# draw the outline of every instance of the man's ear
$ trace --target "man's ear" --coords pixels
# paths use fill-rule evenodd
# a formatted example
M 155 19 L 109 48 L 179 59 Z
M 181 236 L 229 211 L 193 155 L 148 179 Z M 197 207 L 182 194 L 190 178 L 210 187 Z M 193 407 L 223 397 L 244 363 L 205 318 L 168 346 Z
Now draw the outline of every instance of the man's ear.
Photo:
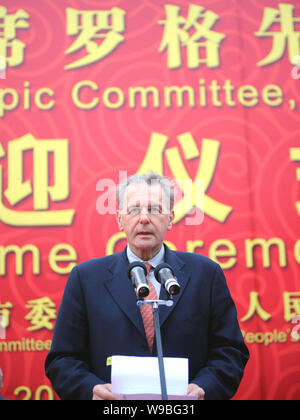
M 121 218 L 121 214 L 120 210 L 117 210 L 116 213 L 116 217 L 117 221 L 120 231 L 123 231 L 124 230 L 123 227 Z
M 169 223 L 167 229 L 170 230 L 171 230 L 173 225 L 173 221 L 175 216 L 174 210 L 171 210 L 169 217 Z

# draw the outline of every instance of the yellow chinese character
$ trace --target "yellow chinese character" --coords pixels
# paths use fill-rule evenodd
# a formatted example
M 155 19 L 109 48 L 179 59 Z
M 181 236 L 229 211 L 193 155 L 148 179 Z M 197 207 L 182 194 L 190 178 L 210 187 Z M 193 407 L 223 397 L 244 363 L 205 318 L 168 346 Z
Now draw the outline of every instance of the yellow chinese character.
M 283 294 L 284 308 L 284 317 L 285 321 L 289 322 L 296 316 L 300 316 L 300 292 L 284 292 Z
M 14 206 L 29 197 L 33 195 L 33 205 L 34 211 L 18 211 L 7 208 L 4 203 L 3 194 L 3 181 L 2 166 L 0 166 L 0 221 L 6 224 L 14 226 L 44 226 L 71 225 L 75 211 L 73 210 L 49 210 L 49 198 L 54 202 L 66 200 L 69 195 L 69 166 L 68 143 L 66 139 L 44 140 L 37 140 L 30 134 L 9 142 L 8 147 L 8 167 L 7 174 L 8 178 L 7 187 L 4 194 L 10 205 Z M 27 151 L 32 151 L 33 159 L 33 184 L 28 180 L 24 182 L 24 156 Z M 53 156 L 53 165 L 54 169 L 53 180 L 53 184 L 50 186 L 49 177 L 49 159 L 51 153 Z M 5 152 L 0 142 L 0 159 L 5 156 Z
M 66 69 L 73 69 L 86 66 L 97 61 L 102 59 L 110 54 L 118 45 L 124 41 L 124 36 L 122 34 L 125 30 L 125 11 L 117 7 L 113 7 L 111 10 L 81 11 L 71 8 L 67 8 L 67 35 L 74 36 L 78 36 L 77 40 L 67 49 L 66 54 L 71 54 L 85 47 L 87 55 L 72 63 L 65 66 Z M 95 41 L 101 39 L 100 43 Z
M 296 162 L 300 162 L 300 149 L 299 147 L 297 148 L 291 148 L 290 151 L 290 160 Z M 296 207 L 299 217 L 300 215 L 300 201 L 296 202 Z M 296 171 L 296 176 L 298 181 L 300 181 L 300 168 L 297 168 Z
M 29 14 L 24 11 L 25 10 L 20 9 L 14 14 L 8 14 L 6 8 L 0 5 L 0 56 L 5 58 L 7 66 L 15 67 L 23 63 L 24 59 L 24 55 L 25 45 L 21 40 L 16 39 L 17 33 L 17 29 L 25 29 L 29 28 L 29 24 L 25 21 L 29 18 Z
M 54 302 L 48 297 L 44 297 L 37 299 L 28 301 L 26 308 L 31 308 L 31 311 L 25 317 L 26 320 L 29 320 L 32 326 L 27 328 L 29 331 L 33 331 L 45 328 L 49 330 L 53 330 L 54 326 L 50 321 L 56 319 L 56 306 Z
M 269 55 L 259 62 L 257 66 L 264 66 L 276 62 L 282 58 L 288 44 L 289 58 L 292 64 L 294 57 L 300 55 L 300 31 L 295 31 L 295 24 L 300 22 L 300 17 L 294 17 L 294 5 L 283 3 L 279 3 L 279 10 L 268 7 L 264 9 L 263 21 L 259 30 L 256 34 L 257 37 L 269 37 L 273 38 L 273 44 Z M 269 31 L 270 27 L 277 24 L 280 24 L 280 30 Z
M 2 329 L 6 329 L 10 324 L 10 311 L 13 307 L 12 303 L 10 302 L 6 302 L 5 304 L 1 304 L 0 302 L 0 333 Z
M 144 173 L 153 170 L 161 175 L 164 173 L 163 165 L 164 155 L 177 184 L 181 189 L 183 196 L 175 205 L 174 209 L 175 213 L 174 223 L 177 223 L 193 211 L 191 210 L 197 209 L 218 221 L 224 223 L 232 210 L 232 208 L 217 201 L 209 197 L 206 193 L 210 186 L 214 175 L 215 174 L 220 144 L 218 141 L 209 139 L 202 139 L 201 156 L 193 136 L 189 132 L 178 136 L 178 140 L 183 151 L 184 156 L 186 160 L 191 160 L 196 158 L 199 160 L 198 169 L 194 180 L 191 180 L 183 161 L 178 147 L 166 149 L 168 138 L 162 134 L 156 133 L 152 134 L 149 146 L 145 157 L 137 173 Z M 196 223 L 191 222 L 187 224 L 199 224 L 200 219 L 196 217 Z
M 258 292 L 254 291 L 250 292 L 250 303 L 249 308 L 247 313 L 241 320 L 241 322 L 245 322 L 251 318 L 257 313 L 260 318 L 264 321 L 268 321 L 271 317 L 271 315 L 264 310 L 261 305 L 259 301 L 259 299 Z
M 179 68 L 182 64 L 181 49 L 181 45 L 186 48 L 188 68 L 194 69 L 199 67 L 204 62 L 208 67 L 213 68 L 218 67 L 220 63 L 219 56 L 220 43 L 225 39 L 225 35 L 211 30 L 220 16 L 209 10 L 205 11 L 204 7 L 192 4 L 190 5 L 187 19 L 180 16 L 180 7 L 173 5 L 166 5 L 166 20 L 158 22 L 164 26 L 164 33 L 159 52 L 163 52 L 166 48 L 168 51 L 168 67 L 172 69 Z

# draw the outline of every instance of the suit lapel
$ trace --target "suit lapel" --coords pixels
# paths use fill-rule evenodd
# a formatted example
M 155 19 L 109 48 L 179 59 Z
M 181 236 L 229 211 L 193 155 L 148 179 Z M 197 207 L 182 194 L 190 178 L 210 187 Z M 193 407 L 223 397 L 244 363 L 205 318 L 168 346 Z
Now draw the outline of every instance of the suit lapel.
M 124 313 L 130 320 L 134 326 L 138 329 L 143 336 L 145 336 L 144 328 L 143 323 L 139 309 L 136 302 L 137 302 L 136 295 L 133 287 L 127 275 L 128 261 L 125 247 L 125 250 L 120 254 L 120 258 L 117 258 L 115 262 L 108 268 L 111 273 L 111 277 L 107 279 L 105 285 L 108 291 L 112 296 L 116 303 Z
M 159 310 L 160 324 L 162 326 L 174 309 L 181 298 L 183 294 L 185 288 L 188 282 L 190 277 L 187 273 L 186 268 L 183 274 L 183 270 L 186 264 L 178 255 L 176 252 L 172 251 L 165 245 L 165 262 L 169 264 L 173 268 L 175 276 L 180 286 L 180 293 L 172 298 L 174 303 L 173 306 L 169 307 L 164 306 L 160 306 Z M 162 286 L 160 294 L 160 299 L 166 300 L 168 297 L 166 291 Z

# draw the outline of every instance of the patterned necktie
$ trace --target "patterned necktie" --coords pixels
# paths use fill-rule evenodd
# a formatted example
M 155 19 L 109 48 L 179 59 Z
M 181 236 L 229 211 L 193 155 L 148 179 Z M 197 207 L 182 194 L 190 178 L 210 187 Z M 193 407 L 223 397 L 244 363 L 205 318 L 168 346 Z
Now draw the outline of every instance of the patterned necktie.
M 152 309 L 152 305 L 150 304 L 146 304 L 142 306 L 141 305 L 140 309 L 144 325 L 144 327 L 147 339 L 150 352 L 152 354 L 152 350 L 154 338 L 154 321 Z M 149 263 L 145 263 L 145 265 L 147 269 L 147 274 L 149 285 L 150 291 L 149 295 L 144 299 L 148 300 L 156 300 L 157 296 L 155 288 L 150 280 L 149 272 L 152 267 Z

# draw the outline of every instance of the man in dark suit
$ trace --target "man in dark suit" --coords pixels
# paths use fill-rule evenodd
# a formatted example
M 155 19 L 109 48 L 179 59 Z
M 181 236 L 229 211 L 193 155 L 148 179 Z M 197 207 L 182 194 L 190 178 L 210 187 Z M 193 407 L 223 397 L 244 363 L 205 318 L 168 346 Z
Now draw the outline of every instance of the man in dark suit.
M 62 399 L 118 399 L 111 391 L 111 368 L 107 362 L 112 355 L 151 356 L 158 355 L 154 339 L 153 348 L 149 348 L 140 310 L 136 304 L 136 296 L 132 285 L 127 276 L 128 263 L 137 260 L 148 262 L 153 268 L 163 261 L 169 264 L 173 269 L 181 288 L 180 293 L 175 297 L 173 307 L 160 307 L 159 312 L 164 357 L 185 357 L 189 359 L 189 380 L 188 393 L 200 399 L 229 399 L 234 395 L 240 383 L 249 354 L 242 337 L 237 319 L 236 310 L 221 269 L 218 264 L 201 255 L 169 250 L 163 242 L 167 230 L 171 229 L 174 216 L 173 208 L 174 196 L 168 180 L 156 174 L 132 176 L 119 186 L 117 219 L 121 230 L 125 231 L 129 243 L 123 252 L 82 263 L 73 269 L 67 283 L 55 326 L 52 346 L 46 360 L 46 372 L 55 390 Z M 155 280 L 152 269 L 149 276 L 159 298 L 166 299 L 166 290 Z

